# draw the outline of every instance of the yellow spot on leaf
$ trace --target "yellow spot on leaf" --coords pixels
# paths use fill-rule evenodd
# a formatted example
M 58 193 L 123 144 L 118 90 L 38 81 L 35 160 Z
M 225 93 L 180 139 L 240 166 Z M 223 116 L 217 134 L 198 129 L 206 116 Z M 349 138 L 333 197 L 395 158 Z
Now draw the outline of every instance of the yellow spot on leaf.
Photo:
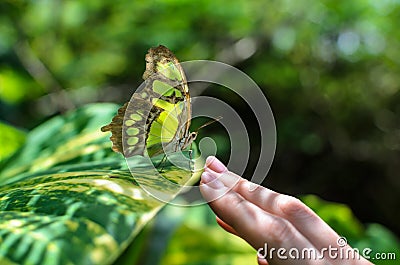
M 12 219 L 14 220 L 11 220 L 8 222 L 10 227 L 19 227 L 24 223 L 20 220 Z

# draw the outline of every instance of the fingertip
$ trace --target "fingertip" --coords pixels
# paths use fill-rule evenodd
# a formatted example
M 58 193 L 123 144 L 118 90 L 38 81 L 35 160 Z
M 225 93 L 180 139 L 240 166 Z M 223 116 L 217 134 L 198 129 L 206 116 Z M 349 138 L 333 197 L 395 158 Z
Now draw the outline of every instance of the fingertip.
M 215 156 L 208 156 L 206 159 L 205 165 L 208 167 L 211 163 L 212 165 L 213 160 L 217 159 L 216 158 Z
M 225 165 L 214 156 L 208 156 L 206 160 L 206 167 L 218 173 L 221 173 L 227 171 L 227 169 Z

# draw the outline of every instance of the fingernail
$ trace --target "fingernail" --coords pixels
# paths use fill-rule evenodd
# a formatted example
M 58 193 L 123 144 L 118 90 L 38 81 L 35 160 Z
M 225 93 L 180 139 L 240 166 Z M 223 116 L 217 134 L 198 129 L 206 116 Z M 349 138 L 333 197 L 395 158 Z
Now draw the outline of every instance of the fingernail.
M 208 172 L 203 172 L 201 176 L 202 183 L 208 186 L 209 186 L 214 189 L 219 189 L 224 187 L 223 183 L 215 177 L 215 175 Z
M 206 162 L 207 167 L 208 167 L 214 171 L 218 173 L 221 173 L 226 171 L 227 169 L 223 163 L 219 161 L 216 157 L 212 156 L 208 156 L 210 157 L 207 157 Z

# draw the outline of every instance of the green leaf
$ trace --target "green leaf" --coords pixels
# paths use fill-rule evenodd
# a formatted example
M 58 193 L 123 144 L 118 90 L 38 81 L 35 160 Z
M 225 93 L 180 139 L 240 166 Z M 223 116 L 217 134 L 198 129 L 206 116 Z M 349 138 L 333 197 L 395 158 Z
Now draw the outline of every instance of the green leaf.
M 302 200 L 338 233 L 346 238 L 351 246 L 358 249 L 361 254 L 364 249 L 368 248 L 372 251 L 368 254 L 374 264 L 394 264 L 393 260 L 385 259 L 374 259 L 376 253 L 387 255 L 389 253 L 394 253 L 397 258 L 400 254 L 400 244 L 399 240 L 390 230 L 379 224 L 372 223 L 365 227 L 356 219 L 351 210 L 347 205 L 325 201 L 314 195 L 307 195 L 302 197 Z
M 12 104 L 18 103 L 22 101 L 27 99 L 34 98 L 43 93 L 43 89 L 34 82 L 25 74 L 19 73 L 14 70 L 7 67 L 0 67 L 0 99 Z
M 151 222 L 132 243 L 124 254 L 119 258 L 115 264 L 122 265 L 152 265 L 156 264 L 193 265 L 212 265 L 235 264 L 239 265 L 244 264 L 257 264 L 256 257 L 256 251 L 242 239 L 238 237 L 228 233 L 218 226 L 215 219 L 215 215 L 206 204 L 200 205 L 193 207 L 180 207 L 170 204 L 163 208 Z M 180 197 L 173 201 L 181 205 L 185 200 Z
M 314 195 L 306 195 L 301 198 L 303 202 L 309 206 L 313 210 L 326 222 L 337 232 L 341 235 L 346 237 L 350 242 L 356 241 L 365 236 L 364 227 L 354 215 L 351 210 L 347 205 L 343 204 L 325 201 Z
M 186 209 L 178 208 L 171 206 L 165 207 L 162 212 L 163 222 L 168 222 L 180 215 L 178 221 L 179 225 L 175 230 L 170 232 L 171 235 L 160 264 L 191 265 L 211 265 L 216 264 L 220 265 L 237 264 L 257 264 L 256 257 L 256 251 L 242 239 L 238 237 L 228 233 L 218 226 L 215 220 L 215 215 L 207 205 L 202 205 Z M 162 217 L 160 215 L 157 220 Z
M 381 255 L 382 253 L 388 257 L 388 253 L 395 253 L 397 259 L 400 255 L 400 242 L 398 238 L 390 230 L 379 224 L 373 223 L 367 225 L 366 230 L 366 236 L 354 244 L 352 245 L 360 250 L 368 248 L 372 250 L 368 255 L 371 257 L 371 261 L 375 264 L 394 264 L 394 261 L 389 259 L 383 260 L 385 259 L 379 260 L 374 258 L 375 254 Z
M 0 122 L 0 140 L 1 144 L 0 155 L 0 161 L 4 160 L 6 158 L 16 151 L 24 142 L 26 136 L 24 132 L 4 123 Z
M 149 164 L 145 164 L 143 157 L 134 157 L 129 163 L 137 166 L 130 172 L 124 158 L 110 149 L 109 134 L 100 132 L 100 127 L 109 121 L 117 109 L 117 105 L 105 104 L 93 104 L 77 110 L 64 116 L 56 117 L 41 125 L 28 134 L 24 147 L 2 166 L 0 180 L 0 264 L 110 264 L 116 259 L 142 228 L 157 212 L 165 203 L 150 195 L 139 186 L 138 181 L 155 191 L 161 192 L 171 199 L 178 194 L 183 184 L 192 183 L 198 178 L 198 174 L 194 174 L 166 163 L 162 176 Z

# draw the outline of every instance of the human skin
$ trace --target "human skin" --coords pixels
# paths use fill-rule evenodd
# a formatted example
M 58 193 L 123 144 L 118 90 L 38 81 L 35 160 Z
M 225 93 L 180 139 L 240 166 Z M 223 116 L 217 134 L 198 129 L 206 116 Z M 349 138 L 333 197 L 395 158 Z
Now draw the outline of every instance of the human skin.
M 273 256 L 257 255 L 257 260 L 259 265 L 292 264 L 337 264 L 368 265 L 373 264 L 357 254 L 348 244 L 342 247 L 338 246 L 338 241 L 341 237 L 316 214 L 297 198 L 275 192 L 269 189 L 250 182 L 231 172 L 215 157 L 208 157 L 206 161 L 206 168 L 202 175 L 200 189 L 203 196 L 216 215 L 217 223 L 225 230 L 242 238 L 257 250 L 264 249 L 266 243 L 269 251 L 273 248 L 277 251 L 280 247 L 289 252 L 293 247 L 300 251 L 309 248 L 315 249 L 320 256 L 314 258 L 292 259 L 287 252 L 284 256 L 288 259 L 279 258 L 276 251 Z M 335 257 L 328 252 L 329 246 L 339 249 L 345 253 L 355 254 L 357 258 Z

